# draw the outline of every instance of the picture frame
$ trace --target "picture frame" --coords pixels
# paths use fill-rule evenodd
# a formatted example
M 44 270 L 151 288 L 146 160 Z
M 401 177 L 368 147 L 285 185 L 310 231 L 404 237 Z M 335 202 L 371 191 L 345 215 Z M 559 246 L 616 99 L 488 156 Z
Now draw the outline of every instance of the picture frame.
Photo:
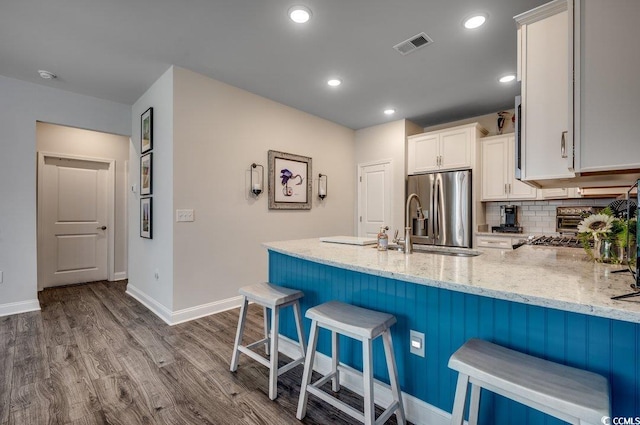
M 268 150 L 268 198 L 269 196 L 268 208 L 278 210 L 307 210 L 311 209 L 312 178 L 312 158 L 304 156 L 271 150 Z
M 141 116 L 141 148 L 140 152 L 141 154 L 149 151 L 153 149 L 153 108 L 149 107 Z
M 140 198 L 140 237 L 148 239 L 152 239 L 152 200 L 151 196 L 146 198 Z
M 153 179 L 152 166 L 152 157 L 153 153 L 150 152 L 146 154 L 141 156 L 140 161 L 140 195 L 152 195 L 152 183 Z

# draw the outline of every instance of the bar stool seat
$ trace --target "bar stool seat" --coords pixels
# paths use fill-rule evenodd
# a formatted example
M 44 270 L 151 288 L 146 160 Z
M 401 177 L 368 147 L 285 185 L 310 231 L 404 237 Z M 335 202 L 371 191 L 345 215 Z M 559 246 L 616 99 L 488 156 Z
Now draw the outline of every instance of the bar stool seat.
M 302 329 L 302 321 L 299 300 L 305 294 L 298 290 L 287 288 L 265 282 L 245 286 L 239 289 L 239 293 L 244 297 L 240 312 L 230 369 L 232 373 L 238 369 L 239 353 L 243 353 L 270 369 L 269 382 L 269 398 L 274 401 L 277 396 L 277 382 L 278 376 L 288 371 L 299 364 L 304 362 L 306 346 Z M 298 345 L 302 356 L 278 368 L 278 357 L 279 353 L 278 344 L 280 309 L 292 305 L 294 313 L 298 337 Z M 264 326 L 264 338 L 246 346 L 242 346 L 242 341 L 249 301 L 263 306 Z M 265 344 L 265 353 L 271 357 L 266 359 L 255 352 L 251 349 L 262 344 Z M 271 325 L 269 330 L 268 317 L 268 308 L 271 312 Z
M 297 413 L 297 419 L 302 420 L 306 414 L 306 406 L 309 393 L 332 405 L 367 425 L 382 424 L 395 412 L 398 424 L 405 424 L 405 414 L 397 374 L 397 369 L 393 352 L 390 328 L 396 322 L 396 318 L 390 314 L 366 309 L 336 301 L 331 301 L 309 309 L 306 313 L 306 317 L 312 320 L 309 344 L 306 355 L 305 364 Z M 339 371 L 339 354 L 338 333 L 362 341 L 363 352 L 364 414 L 320 389 L 327 381 L 332 380 L 332 389 L 335 393 L 340 390 Z M 373 371 L 372 340 L 382 335 L 393 399 L 391 404 L 376 421 L 373 391 Z M 311 385 L 311 374 L 316 351 L 319 326 L 332 332 L 332 371 Z
M 600 424 L 603 417 L 610 416 L 609 384 L 606 378 L 595 373 L 563 365 L 522 353 L 480 339 L 471 339 L 453 354 L 449 361 L 449 367 L 459 372 L 451 423 L 453 425 L 463 425 L 468 383 L 471 383 L 471 397 L 469 405 L 468 425 L 477 425 L 481 390 L 484 388 L 572 424 L 591 425 Z

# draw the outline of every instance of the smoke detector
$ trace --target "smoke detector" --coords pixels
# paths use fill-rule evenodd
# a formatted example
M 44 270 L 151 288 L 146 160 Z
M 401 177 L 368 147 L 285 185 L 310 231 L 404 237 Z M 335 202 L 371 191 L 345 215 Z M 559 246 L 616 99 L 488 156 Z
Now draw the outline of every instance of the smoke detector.
M 403 55 L 406 55 L 418 49 L 426 46 L 433 43 L 433 41 L 426 33 L 422 32 L 394 46 L 394 48 Z
M 44 70 L 38 70 L 38 74 L 39 74 L 41 78 L 49 80 L 52 79 L 56 79 L 57 77 L 56 75 L 48 71 Z

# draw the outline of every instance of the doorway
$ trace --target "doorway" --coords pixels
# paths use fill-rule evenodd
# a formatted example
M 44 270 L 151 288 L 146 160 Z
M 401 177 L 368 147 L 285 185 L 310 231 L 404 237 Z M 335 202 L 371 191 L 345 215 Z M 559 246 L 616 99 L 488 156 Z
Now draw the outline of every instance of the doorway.
M 129 137 L 98 132 L 46 123 L 37 122 L 36 128 L 38 157 L 37 177 L 38 257 L 38 289 L 55 286 L 103 280 L 115 281 L 127 278 L 127 204 Z
M 363 237 L 376 237 L 379 231 L 382 226 L 392 226 L 392 220 L 391 197 L 392 193 L 391 164 L 391 160 L 384 160 L 377 162 L 358 164 L 358 171 L 359 180 L 358 189 L 358 236 Z

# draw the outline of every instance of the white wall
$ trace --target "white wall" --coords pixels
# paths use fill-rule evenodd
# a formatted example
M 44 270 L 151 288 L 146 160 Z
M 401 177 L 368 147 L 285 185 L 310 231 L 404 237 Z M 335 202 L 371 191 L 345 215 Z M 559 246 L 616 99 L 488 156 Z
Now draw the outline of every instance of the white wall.
M 174 129 L 173 80 L 173 67 L 160 77 L 138 101 L 133 105 L 129 119 L 132 126 L 132 136 L 129 151 L 130 176 L 129 181 L 137 187 L 136 193 L 129 191 L 129 248 L 128 252 L 129 278 L 127 292 L 135 296 L 166 320 L 173 308 L 173 266 L 173 186 Z M 152 239 L 140 238 L 140 197 L 139 193 L 140 183 L 140 117 L 149 107 L 153 107 L 152 206 Z M 154 278 L 157 271 L 158 279 Z
M 36 126 L 37 152 L 42 152 L 66 154 L 113 160 L 115 161 L 114 221 L 112 230 L 114 234 L 114 269 L 117 279 L 125 279 L 127 275 L 127 242 L 126 223 L 127 213 L 126 202 L 128 194 L 127 183 L 129 152 L 130 137 L 122 136 L 46 123 L 38 122 Z
M 31 309 L 38 308 L 37 297 L 36 201 L 36 120 L 128 136 L 131 130 L 131 111 L 128 105 L 111 102 L 0 76 L 0 173 L 0 194 L 2 198 L 0 205 L 0 271 L 4 272 L 4 281 L 0 285 L 0 315 L 10 314 Z
M 392 160 L 392 192 L 391 196 L 392 216 L 389 226 L 391 236 L 397 228 L 401 236 L 403 233 L 405 216 L 404 205 L 406 173 L 406 136 L 421 133 L 423 129 L 411 122 L 404 119 L 355 131 L 355 165 L 390 159 Z
M 195 210 L 195 221 L 190 223 L 174 223 L 174 311 L 236 297 L 238 287 L 268 279 L 267 250 L 261 246 L 261 242 L 335 235 L 353 235 L 355 171 L 354 166 L 354 134 L 352 130 L 198 74 L 175 67 L 174 72 L 174 208 L 191 208 Z M 265 184 L 268 176 L 267 150 L 275 150 L 311 157 L 314 180 L 311 211 L 277 211 L 268 209 L 268 195 L 265 191 L 257 200 L 249 195 L 248 171 L 252 162 L 265 166 Z M 319 172 L 328 175 L 328 195 L 322 203 L 317 196 L 316 178 Z

